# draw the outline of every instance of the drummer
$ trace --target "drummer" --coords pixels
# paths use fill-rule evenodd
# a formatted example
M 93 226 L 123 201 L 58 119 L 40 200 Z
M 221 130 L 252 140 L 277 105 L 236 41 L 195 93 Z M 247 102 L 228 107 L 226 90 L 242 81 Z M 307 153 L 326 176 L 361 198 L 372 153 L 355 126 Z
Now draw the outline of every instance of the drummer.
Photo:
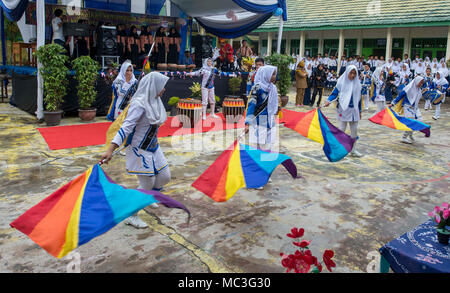
M 436 90 L 438 95 L 436 95 L 432 102 L 436 107 L 435 111 L 435 115 L 432 118 L 437 121 L 440 117 L 441 109 L 440 110 L 441 105 L 445 100 L 446 93 L 449 87 L 449 84 L 444 75 L 444 71 L 441 69 L 436 72 L 436 77 L 433 81 L 432 86 L 434 90 Z
M 188 67 L 186 68 L 192 69 L 196 67 L 195 63 L 194 63 L 191 55 L 189 51 L 187 49 L 185 52 L 185 59 L 184 64 Z

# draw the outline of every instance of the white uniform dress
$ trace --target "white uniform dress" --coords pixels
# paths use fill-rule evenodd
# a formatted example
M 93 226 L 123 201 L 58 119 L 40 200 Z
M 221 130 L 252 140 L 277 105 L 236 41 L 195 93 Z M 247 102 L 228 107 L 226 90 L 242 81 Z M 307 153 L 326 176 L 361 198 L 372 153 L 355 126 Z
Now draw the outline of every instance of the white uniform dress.
M 145 115 L 145 109 L 138 105 L 139 104 L 131 103 L 127 116 L 118 132 L 112 141 L 114 144 L 121 145 L 128 136 L 128 142 L 132 141 L 127 149 L 126 156 L 126 169 L 129 174 L 154 176 L 163 170 L 168 167 L 168 163 L 158 143 L 157 137 L 159 126 L 157 125 L 151 125 Z
M 402 105 L 405 117 L 422 121 L 422 116 L 419 107 L 419 103 L 422 96 L 422 89 L 418 87 L 419 84 L 424 78 L 420 76 L 416 76 L 414 80 L 410 82 L 392 103 L 392 107 L 403 99 Z M 405 139 L 409 136 L 412 141 L 412 137 L 413 131 L 405 131 L 403 138 Z
M 357 70 L 356 66 L 352 65 L 346 67 L 345 73 L 338 79 L 337 85 L 328 99 L 329 103 L 335 100 L 339 97 L 339 101 L 337 109 L 337 119 L 339 122 L 339 128 L 341 131 L 345 131 L 348 123 L 350 125 L 351 137 L 355 139 L 357 138 L 357 132 L 358 122 L 360 121 L 361 103 L 361 85 L 357 75 L 353 81 L 349 81 L 348 74 L 353 70 Z

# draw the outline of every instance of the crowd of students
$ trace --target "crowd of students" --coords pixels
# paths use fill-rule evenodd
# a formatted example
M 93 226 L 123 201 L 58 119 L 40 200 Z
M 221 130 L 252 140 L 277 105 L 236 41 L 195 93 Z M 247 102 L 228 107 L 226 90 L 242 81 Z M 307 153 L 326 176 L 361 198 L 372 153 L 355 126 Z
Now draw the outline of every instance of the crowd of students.
M 367 100 L 366 107 L 369 103 L 369 93 L 374 90 L 372 75 L 378 68 L 383 74 L 383 89 L 386 101 L 390 103 L 396 96 L 411 80 L 418 76 L 424 77 L 428 90 L 437 76 L 448 81 L 450 80 L 448 69 L 444 57 L 440 61 L 436 57 L 432 60 L 428 57 L 422 60 L 418 54 L 412 61 L 406 53 L 403 59 L 391 57 L 385 62 L 384 57 L 370 56 L 366 59 L 365 56 L 343 57 L 340 62 L 340 69 L 338 74 L 338 62 L 336 56 L 331 56 L 319 54 L 313 57 L 307 56 L 308 57 L 292 56 L 296 59 L 296 63 L 291 65 L 292 78 L 296 80 L 297 92 L 297 98 L 296 105 L 300 106 L 305 104 L 313 106 L 318 95 L 317 106 L 320 106 L 323 90 L 335 88 L 338 78 L 345 72 L 347 67 L 351 66 L 355 66 L 358 71 L 359 78 L 362 85 L 363 94 Z M 427 104 L 427 109 L 432 107 Z

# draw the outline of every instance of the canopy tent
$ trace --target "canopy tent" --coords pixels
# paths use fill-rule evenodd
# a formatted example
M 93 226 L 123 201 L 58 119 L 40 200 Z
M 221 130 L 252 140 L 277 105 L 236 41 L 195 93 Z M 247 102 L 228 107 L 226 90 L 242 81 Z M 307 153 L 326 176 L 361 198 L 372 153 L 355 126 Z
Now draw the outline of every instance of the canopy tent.
M 195 18 L 198 23 L 208 32 L 217 36 L 224 38 L 234 38 L 242 36 L 249 33 L 261 25 L 273 15 L 280 16 L 280 24 L 287 20 L 286 5 L 285 0 L 208 0 L 206 4 L 205 1 L 187 0 L 171 0 L 172 3 L 177 6 L 188 15 Z

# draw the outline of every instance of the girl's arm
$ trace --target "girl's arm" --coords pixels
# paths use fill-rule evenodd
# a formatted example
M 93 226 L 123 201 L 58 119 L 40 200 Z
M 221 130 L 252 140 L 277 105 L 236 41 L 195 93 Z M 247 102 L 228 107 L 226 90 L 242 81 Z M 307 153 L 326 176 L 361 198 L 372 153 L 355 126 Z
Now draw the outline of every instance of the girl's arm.
M 200 70 L 188 73 L 185 75 L 192 76 L 198 76 L 202 75 L 202 71 L 200 68 Z
M 332 102 L 337 99 L 339 92 L 339 91 L 336 86 L 333 91 L 326 102 L 325 101 L 324 107 L 328 107 L 330 104 Z
M 247 126 L 254 120 L 254 114 L 256 106 L 256 95 L 254 94 L 252 94 L 252 96 L 249 101 L 248 104 L 247 112 L 245 118 L 246 116 L 245 122 L 246 128 L 247 130 Z M 255 88 L 252 90 L 256 90 Z
M 406 92 L 404 91 L 402 91 L 397 97 L 394 101 L 391 102 L 391 106 L 389 107 L 395 106 L 401 99 L 406 98 L 407 98 Z
M 114 138 L 113 137 L 112 143 L 114 143 L 119 146 L 123 144 L 126 140 L 127 136 L 132 133 L 135 127 L 137 122 L 145 111 L 143 108 L 136 105 L 131 104 L 128 110 L 128 112 L 127 116 L 118 132 Z
M 107 151 L 101 156 L 101 160 L 104 160 L 104 163 L 107 163 L 111 160 L 113 151 L 116 149 L 126 141 L 127 137 L 133 130 L 137 122 L 141 116 L 144 112 L 144 109 L 138 106 L 133 106 L 133 103 L 129 108 L 127 116 L 118 132 L 112 141 Z

